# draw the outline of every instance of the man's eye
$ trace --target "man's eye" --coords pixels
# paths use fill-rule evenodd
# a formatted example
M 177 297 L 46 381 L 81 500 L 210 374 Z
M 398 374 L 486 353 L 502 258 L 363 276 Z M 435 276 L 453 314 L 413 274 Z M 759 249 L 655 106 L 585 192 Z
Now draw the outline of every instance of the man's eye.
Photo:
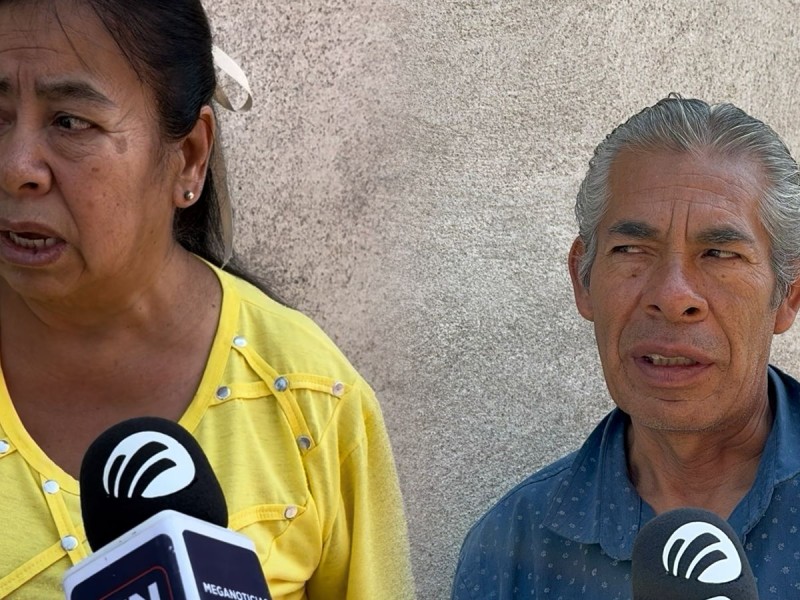
M 73 131 L 80 131 L 88 129 L 92 127 L 92 124 L 80 118 L 68 115 L 63 115 L 55 118 L 55 124 L 62 129 Z
M 641 253 L 644 251 L 640 247 L 633 245 L 619 245 L 621 246 L 616 246 L 612 248 L 612 253 L 623 253 L 628 254 Z
M 715 258 L 727 259 L 736 258 L 739 256 L 737 253 L 731 251 L 715 249 L 710 249 L 706 251 L 706 255 Z

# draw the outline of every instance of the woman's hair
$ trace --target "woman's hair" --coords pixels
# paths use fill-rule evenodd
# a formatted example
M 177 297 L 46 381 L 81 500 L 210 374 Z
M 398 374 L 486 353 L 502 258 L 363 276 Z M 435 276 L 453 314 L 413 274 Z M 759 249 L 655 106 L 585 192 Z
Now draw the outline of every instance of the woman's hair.
M 117 44 L 140 79 L 152 91 L 162 138 L 167 141 L 178 141 L 188 135 L 196 124 L 202 107 L 211 104 L 217 83 L 212 52 L 212 38 L 208 18 L 199 0 L 80 0 L 92 9 Z M 174 238 L 185 248 L 213 264 L 250 282 L 272 297 L 277 299 L 262 280 L 250 274 L 234 259 L 224 264 L 224 242 L 220 206 L 221 199 L 228 203 L 224 162 L 219 145 L 215 143 L 201 196 L 191 206 L 176 211 L 173 226 Z
M 673 94 L 635 115 L 618 127 L 596 148 L 587 173 L 579 189 L 575 210 L 585 251 L 579 267 L 579 276 L 585 286 L 589 285 L 590 273 L 597 249 L 597 228 L 609 201 L 608 178 L 614 161 L 621 152 L 628 150 L 643 152 L 666 151 L 701 154 L 714 153 L 720 156 L 750 159 L 760 167 L 765 183 L 759 207 L 762 224 L 771 239 L 771 266 L 776 278 L 772 305 L 777 306 L 785 297 L 791 285 L 800 275 L 800 172 L 797 164 L 780 138 L 770 127 L 731 104 L 710 105 L 700 100 L 683 98 Z

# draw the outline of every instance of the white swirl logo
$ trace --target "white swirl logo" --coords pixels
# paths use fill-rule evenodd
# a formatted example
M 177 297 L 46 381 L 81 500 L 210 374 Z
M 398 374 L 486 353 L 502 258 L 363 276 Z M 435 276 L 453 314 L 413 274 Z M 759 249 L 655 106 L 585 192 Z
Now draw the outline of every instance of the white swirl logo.
M 734 543 L 722 530 L 710 523 L 699 521 L 683 524 L 671 535 L 664 548 L 662 558 L 664 568 L 673 575 L 711 584 L 722 584 L 734 581 L 742 574 L 743 567 Z M 683 573 L 678 573 L 685 553 L 691 548 L 685 558 L 690 560 Z
M 133 434 L 122 440 L 115 448 L 106 462 L 103 473 L 103 485 L 106 493 L 117 498 L 153 498 L 165 496 L 178 492 L 186 487 L 194 480 L 196 471 L 194 463 L 188 451 L 173 438 L 162 433 L 153 431 L 141 431 Z

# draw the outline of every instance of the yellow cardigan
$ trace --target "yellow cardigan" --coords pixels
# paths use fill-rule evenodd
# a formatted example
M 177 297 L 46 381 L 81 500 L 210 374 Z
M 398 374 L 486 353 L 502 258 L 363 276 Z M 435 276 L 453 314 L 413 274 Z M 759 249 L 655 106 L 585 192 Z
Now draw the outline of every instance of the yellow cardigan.
M 272 301 L 252 286 L 215 268 L 223 289 L 220 321 L 198 392 L 179 422 L 199 440 L 224 490 L 230 514 L 230 527 L 254 539 L 273 599 L 399 600 L 414 598 L 405 522 L 395 469 L 386 430 L 373 392 L 326 335 L 307 317 Z M 77 482 L 48 458 L 25 431 L 13 407 L 4 380 L 0 383 L 0 598 L 62 599 L 61 579 L 65 570 L 88 555 L 89 549 L 82 529 Z

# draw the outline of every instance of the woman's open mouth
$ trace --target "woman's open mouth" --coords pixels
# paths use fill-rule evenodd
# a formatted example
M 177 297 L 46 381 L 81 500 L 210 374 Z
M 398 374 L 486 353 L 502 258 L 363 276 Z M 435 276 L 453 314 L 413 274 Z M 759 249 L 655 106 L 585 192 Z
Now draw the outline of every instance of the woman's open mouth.
M 32 249 L 41 249 L 54 246 L 60 241 L 58 238 L 50 237 L 46 237 L 38 234 L 30 233 L 17 233 L 10 231 L 6 233 L 8 237 L 14 244 L 23 248 Z
M 28 231 L 16 231 L 6 230 L 0 232 L 0 260 L 9 264 L 25 267 L 43 267 L 52 264 L 59 259 L 67 247 L 67 243 L 62 239 L 42 232 Z

